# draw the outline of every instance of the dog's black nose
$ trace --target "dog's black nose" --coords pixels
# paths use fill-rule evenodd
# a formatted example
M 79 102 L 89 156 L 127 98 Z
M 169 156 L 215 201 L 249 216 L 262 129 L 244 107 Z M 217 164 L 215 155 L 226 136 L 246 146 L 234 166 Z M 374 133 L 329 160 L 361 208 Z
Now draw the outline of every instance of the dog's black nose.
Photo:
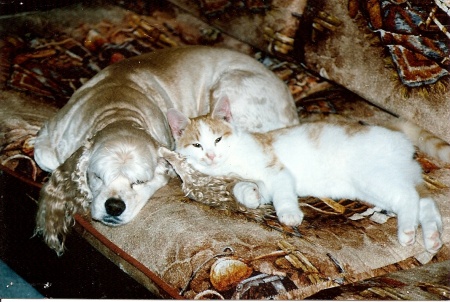
M 125 203 L 120 199 L 116 198 L 110 198 L 106 200 L 105 204 L 105 208 L 107 213 L 112 216 L 118 216 L 122 214 L 125 211 L 126 207 Z

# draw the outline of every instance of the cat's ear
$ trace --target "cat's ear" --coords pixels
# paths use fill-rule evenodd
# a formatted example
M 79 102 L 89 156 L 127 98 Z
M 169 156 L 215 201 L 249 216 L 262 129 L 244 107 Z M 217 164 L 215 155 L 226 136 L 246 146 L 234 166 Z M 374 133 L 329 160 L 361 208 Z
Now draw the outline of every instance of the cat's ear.
M 227 96 L 224 96 L 219 99 L 214 108 L 211 114 L 212 118 L 221 119 L 226 120 L 224 121 L 231 122 L 232 121 L 232 117 L 231 113 L 230 102 Z
M 178 139 L 182 134 L 185 129 L 190 122 L 189 118 L 179 111 L 173 108 L 167 110 L 167 119 L 173 135 L 175 139 Z

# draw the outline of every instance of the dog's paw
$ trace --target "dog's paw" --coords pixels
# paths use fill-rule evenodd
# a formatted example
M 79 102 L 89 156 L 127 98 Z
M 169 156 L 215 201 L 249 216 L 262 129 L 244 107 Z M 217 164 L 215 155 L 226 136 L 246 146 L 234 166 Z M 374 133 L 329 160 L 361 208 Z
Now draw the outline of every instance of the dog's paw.
M 277 211 L 277 215 L 280 222 L 286 225 L 291 226 L 297 226 L 301 224 L 303 220 L 304 215 L 302 211 L 301 210 L 297 208 L 298 209 L 284 209 L 280 211 Z
M 233 191 L 233 193 L 238 202 L 246 206 L 246 207 L 254 209 L 258 207 L 260 204 L 261 197 L 258 186 L 255 183 L 251 182 L 239 182 L 234 186 Z

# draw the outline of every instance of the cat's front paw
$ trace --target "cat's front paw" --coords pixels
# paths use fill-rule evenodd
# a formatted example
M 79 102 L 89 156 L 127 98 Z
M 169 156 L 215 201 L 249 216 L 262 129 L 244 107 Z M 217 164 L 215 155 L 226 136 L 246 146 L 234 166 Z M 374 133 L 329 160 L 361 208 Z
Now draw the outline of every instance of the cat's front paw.
M 301 224 L 303 220 L 304 215 L 302 211 L 299 209 L 283 209 L 285 210 L 277 211 L 277 215 L 280 222 L 286 225 L 291 226 L 297 226 Z
M 237 201 L 242 204 L 249 208 L 256 209 L 260 204 L 261 197 L 258 186 L 255 183 L 251 182 L 239 182 L 234 186 L 233 190 L 233 193 Z
M 171 178 L 178 176 L 177 175 L 171 164 L 168 161 L 161 157 L 159 157 L 157 161 L 157 165 L 155 171 L 156 174 L 162 175 L 166 175 L 170 177 Z

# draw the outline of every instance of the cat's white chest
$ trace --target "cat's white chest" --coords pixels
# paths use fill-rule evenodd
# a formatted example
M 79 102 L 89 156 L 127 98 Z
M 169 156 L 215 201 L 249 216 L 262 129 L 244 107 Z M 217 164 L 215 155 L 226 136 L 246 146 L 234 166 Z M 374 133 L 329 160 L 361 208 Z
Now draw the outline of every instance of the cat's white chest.
M 267 167 L 267 161 L 268 163 L 267 155 L 259 143 L 249 136 L 242 137 L 237 137 L 233 143 L 226 152 L 227 152 L 227 158 L 220 166 L 215 169 L 215 173 L 223 173 L 217 175 L 238 175 L 240 178 L 256 180 L 267 181 L 267 175 L 270 174 L 270 169 L 261 169 L 261 167 Z

